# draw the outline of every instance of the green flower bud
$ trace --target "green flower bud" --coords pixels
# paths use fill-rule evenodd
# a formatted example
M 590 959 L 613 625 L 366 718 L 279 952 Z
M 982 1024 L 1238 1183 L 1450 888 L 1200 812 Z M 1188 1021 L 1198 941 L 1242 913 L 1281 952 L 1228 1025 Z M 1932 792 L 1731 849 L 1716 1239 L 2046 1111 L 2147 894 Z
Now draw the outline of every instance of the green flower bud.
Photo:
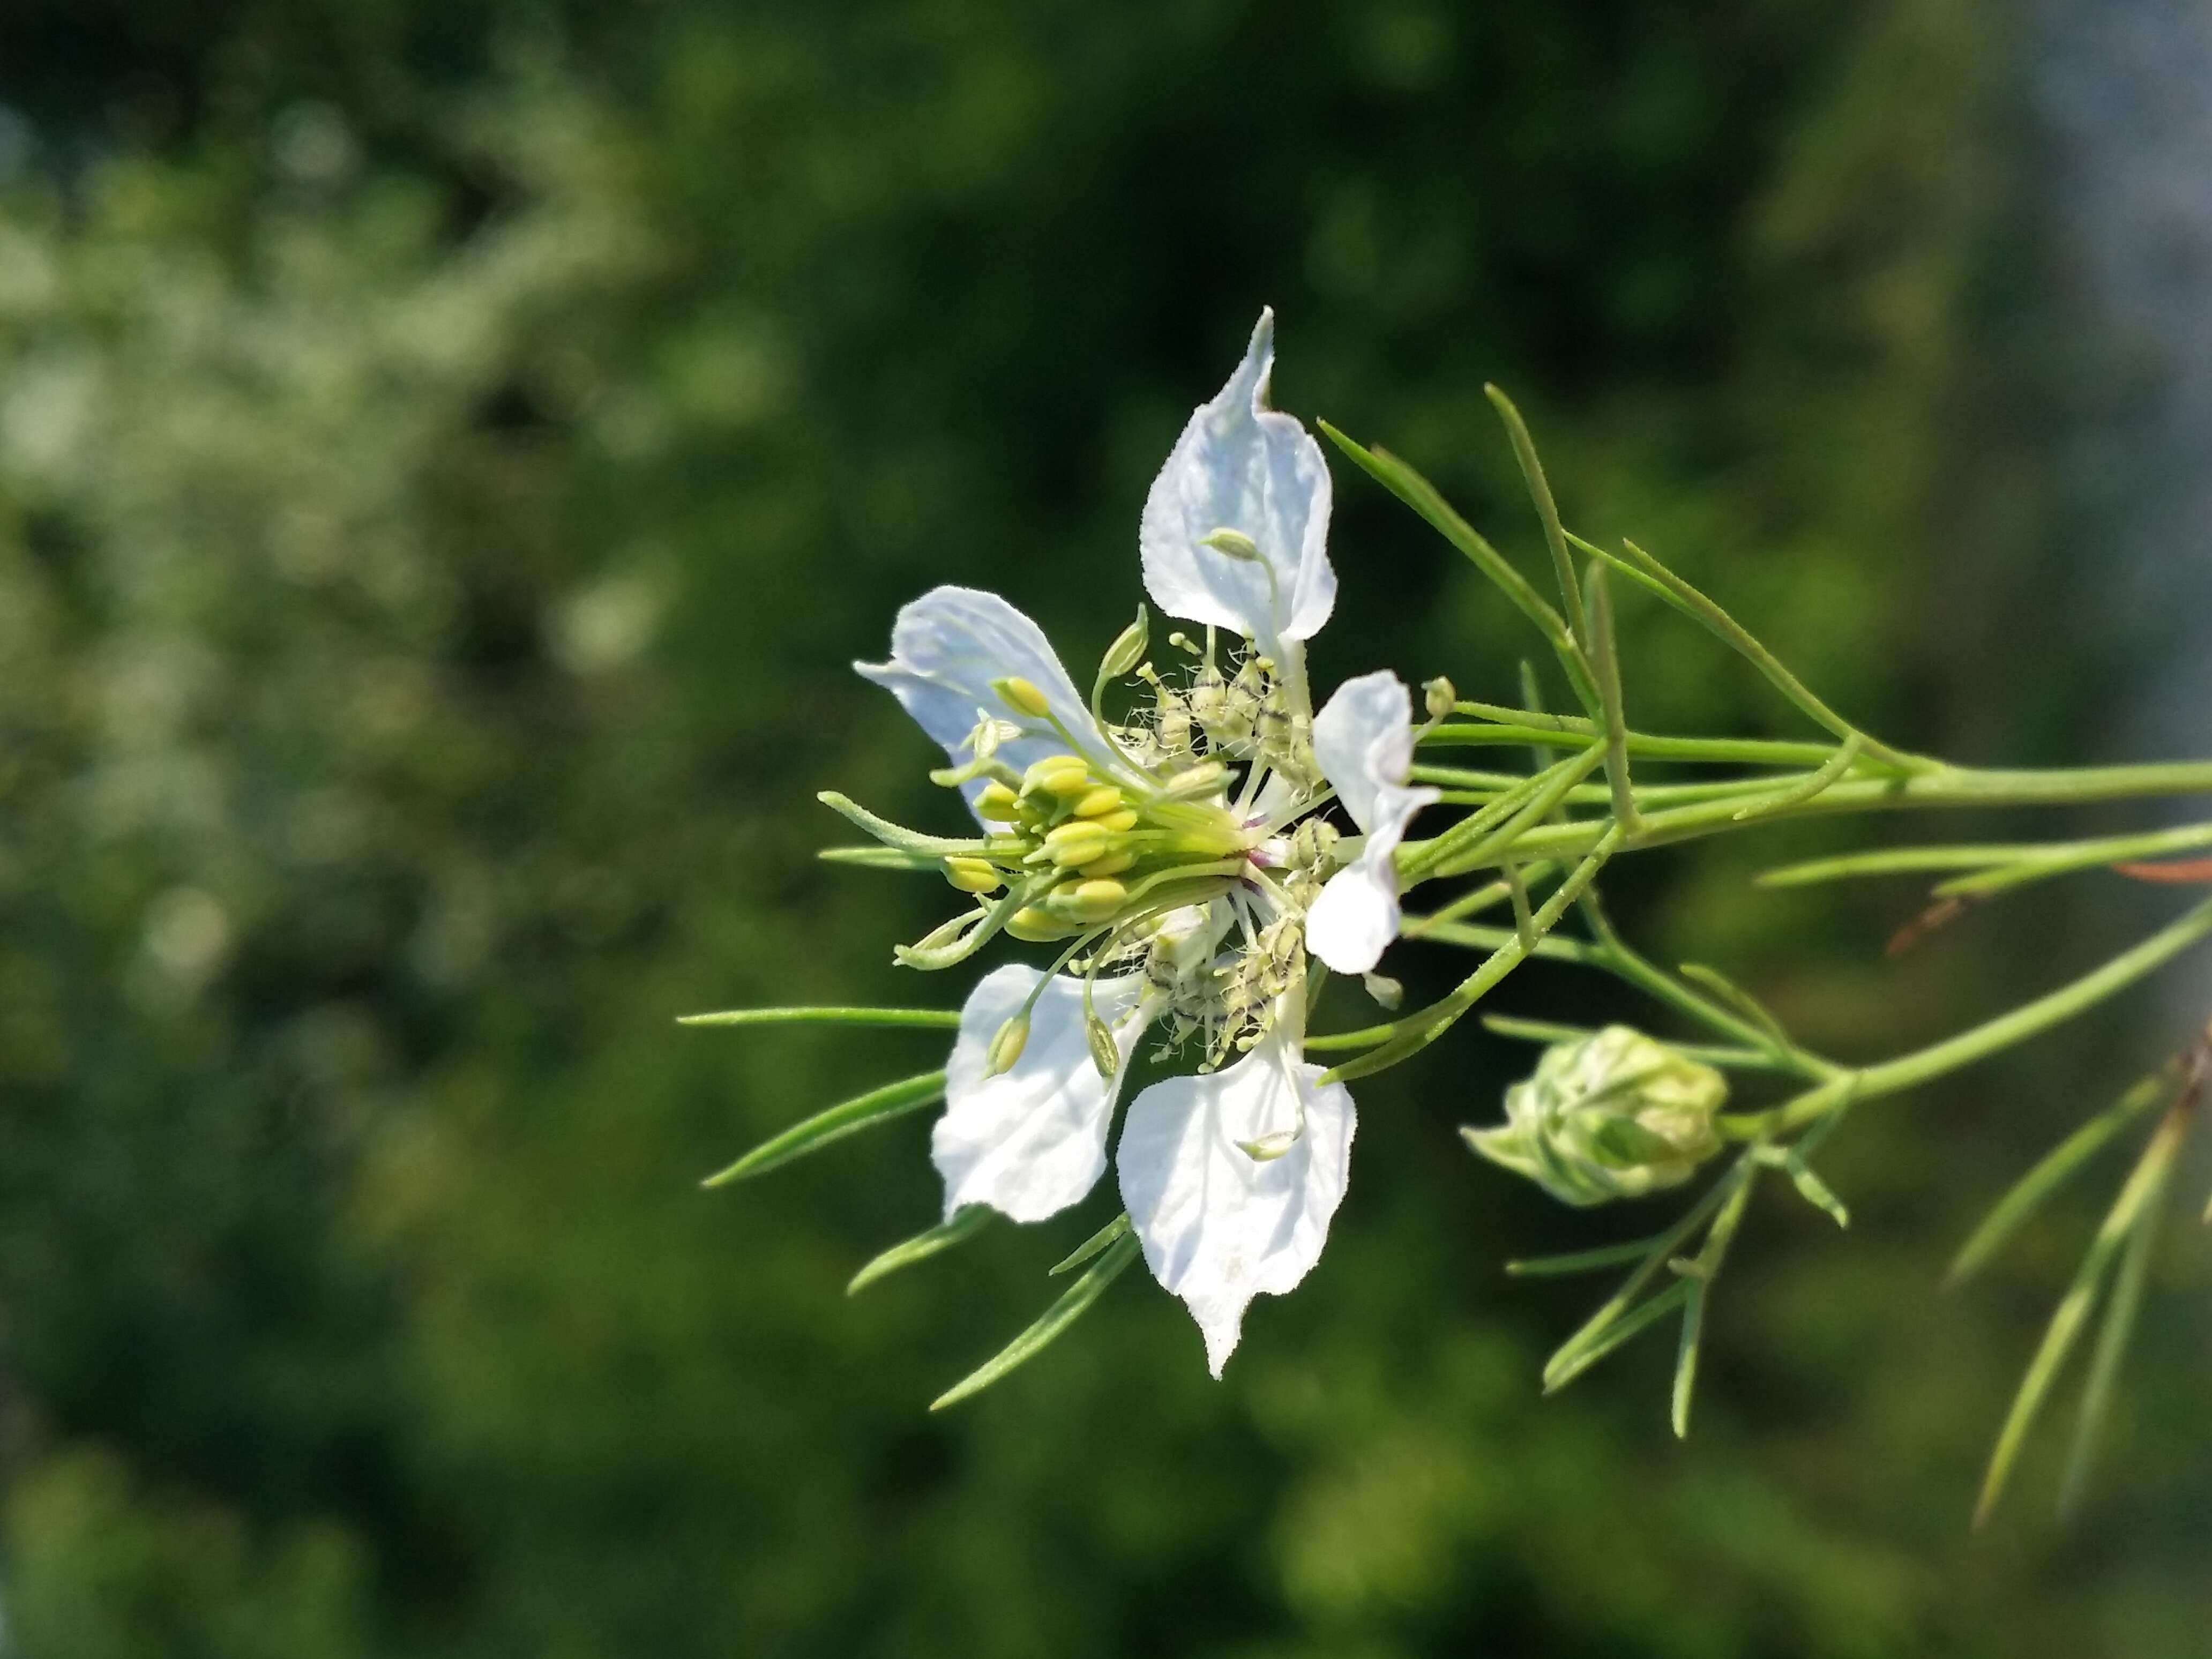
M 1491 1129 L 1462 1128 L 1462 1136 L 1477 1154 L 1528 1178 L 1565 1203 L 1585 1206 L 1678 1186 L 1722 1147 L 1712 1120 L 1728 1095 L 1722 1074 L 1630 1028 L 1615 1024 L 1578 1041 L 1553 1045 L 1544 1053 L 1533 1076 L 1507 1090 L 1505 1124 Z

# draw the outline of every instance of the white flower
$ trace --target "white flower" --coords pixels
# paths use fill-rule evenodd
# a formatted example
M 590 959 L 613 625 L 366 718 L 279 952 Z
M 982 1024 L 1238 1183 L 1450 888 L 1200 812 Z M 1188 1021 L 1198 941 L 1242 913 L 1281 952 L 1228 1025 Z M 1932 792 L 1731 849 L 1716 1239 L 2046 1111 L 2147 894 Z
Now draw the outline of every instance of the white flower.
M 1331 1218 L 1345 1194 L 1356 1115 L 1351 1094 L 1341 1084 L 1322 1084 L 1322 1068 L 1299 1060 L 1297 1018 L 1281 1019 L 1250 1053 L 1220 1073 L 1169 1079 L 1144 1091 L 1129 1108 L 1116 1153 L 1121 1196 L 1149 1267 L 1160 1285 L 1185 1301 L 1202 1332 L 1212 1374 L 1218 1378 L 1239 1338 L 1244 1310 L 1255 1294 L 1286 1294 L 1318 1261 Z M 1288 1139 L 1287 1149 L 1272 1158 L 1254 1154 Z
M 1093 712 L 1034 623 L 995 594 L 942 586 L 901 610 L 889 663 L 855 666 L 893 694 L 953 763 L 938 779 L 959 787 L 986 833 L 955 842 L 858 816 L 908 859 L 939 863 L 976 907 L 900 956 L 917 967 L 959 962 L 1001 928 L 1022 940 L 1065 942 L 1049 969 L 1002 966 L 978 982 L 963 1007 L 932 1156 L 945 1182 L 945 1216 L 984 1203 L 1019 1221 L 1042 1220 L 1083 1200 L 1104 1172 L 1110 1126 L 1129 1058 L 1147 1028 L 1199 1048 L 1200 1073 L 1157 1082 L 1132 1102 L 1118 1146 L 1119 1181 L 1133 1227 L 1155 1277 L 1191 1307 L 1218 1376 L 1253 1295 L 1288 1291 L 1313 1267 L 1345 1189 L 1355 1112 L 1349 1092 L 1302 1060 L 1309 950 L 1347 973 L 1370 969 L 1399 926 L 1394 854 L 1410 817 L 1437 795 L 1406 787 L 1413 745 L 1407 690 L 1388 672 L 1350 681 L 1314 716 L 1302 646 L 1328 618 L 1336 586 L 1325 550 L 1331 484 L 1319 447 L 1294 418 L 1267 408 L 1273 318 L 1263 312 L 1243 362 L 1218 395 L 1194 412 L 1148 495 L 1139 535 L 1146 586 L 1160 608 L 1210 629 L 1186 682 L 1136 666 L 1152 698 L 1119 725 Z M 1339 870 L 1338 834 L 1316 815 L 1334 793 L 1364 835 L 1355 856 Z
M 1413 752 L 1410 693 L 1395 674 L 1382 670 L 1343 683 L 1314 720 L 1313 744 L 1321 768 L 1365 838 L 1358 857 L 1331 878 L 1307 915 L 1307 945 L 1334 970 L 1362 975 L 1373 969 L 1401 926 L 1395 854 L 1414 813 L 1441 798 L 1435 788 L 1406 787 Z

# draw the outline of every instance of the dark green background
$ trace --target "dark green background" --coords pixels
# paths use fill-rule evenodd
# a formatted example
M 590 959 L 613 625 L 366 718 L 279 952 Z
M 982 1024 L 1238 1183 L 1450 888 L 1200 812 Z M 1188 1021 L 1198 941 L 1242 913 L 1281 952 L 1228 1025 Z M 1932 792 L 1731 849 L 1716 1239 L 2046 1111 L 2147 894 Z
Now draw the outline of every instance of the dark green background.
M 1648 1217 L 1567 1214 L 1458 1149 L 1528 1054 L 1471 1030 L 1362 1090 L 1357 1175 L 1321 1267 L 1292 1298 L 1261 1303 L 1220 1385 L 1182 1308 L 1137 1275 L 1030 1370 L 943 1418 L 922 1407 L 1042 1305 L 1045 1268 L 1111 1208 L 996 1234 L 848 1303 L 850 1271 L 934 1215 L 923 1124 L 911 1121 L 734 1192 L 695 1182 L 777 1126 L 935 1056 L 926 1035 L 676 1032 L 673 1012 L 765 1000 L 958 1000 L 889 965 L 947 901 L 936 884 L 817 866 L 823 787 L 934 823 L 927 745 L 846 663 L 881 654 L 896 605 L 940 580 L 1002 590 L 1087 664 L 1132 611 L 1141 496 L 1189 407 L 1221 383 L 1261 302 L 1280 313 L 1279 402 L 1407 453 L 1534 572 L 1540 549 L 1480 386 L 1521 398 L 1576 526 L 1644 541 L 1722 594 L 1835 701 L 1895 741 L 1996 763 L 2094 760 L 2114 748 L 2130 645 L 2081 605 L 2097 579 L 2053 455 L 2114 392 L 2051 253 L 2013 11 L 1992 0 L 1768 0 L 1531 7 L 1179 0 L 506 6 L 483 0 L 15 0 L 1 20 L 0 364 L 0 1616 L 23 1656 L 985 1656 L 2194 1654 L 2212 1623 L 2202 1236 L 2177 1220 L 2090 1510 L 2054 1528 L 2049 1434 L 1990 1534 L 1965 1530 L 1980 1459 L 2111 1170 L 1962 1295 L 1935 1283 L 1971 1218 L 2067 1123 L 2177 1038 L 2142 1006 L 1862 1115 L 1826 1165 L 1857 1218 L 1848 1237 L 1777 1191 L 1757 1206 L 1716 1307 L 1693 1438 L 1666 1435 L 1664 1341 L 1540 1401 L 1536 1369 L 1601 1286 L 1506 1282 L 1504 1257 L 1632 1234 Z M 2165 901 L 2106 879 L 2000 908 L 1887 963 L 1911 887 L 1764 896 L 1745 879 L 1766 862 L 1903 832 L 1893 824 L 1773 833 L 1650 858 L 1613 884 L 1616 909 L 1656 955 L 1721 962 L 1822 1047 L 1874 1058 L 1982 1018 L 2094 961 Z M 1504 699 L 1528 643 L 1498 600 L 1379 491 L 1339 467 L 1337 619 L 1315 647 L 1319 684 L 1383 664 Z M 1752 677 L 1644 605 L 1627 605 L 1629 698 L 1640 725 L 1796 734 Z M 1584 1020 L 1635 1010 L 1617 990 L 1546 968 L 1510 984 L 1498 1006 Z M 1460 964 L 1408 947 L 1393 960 L 1419 993 Z

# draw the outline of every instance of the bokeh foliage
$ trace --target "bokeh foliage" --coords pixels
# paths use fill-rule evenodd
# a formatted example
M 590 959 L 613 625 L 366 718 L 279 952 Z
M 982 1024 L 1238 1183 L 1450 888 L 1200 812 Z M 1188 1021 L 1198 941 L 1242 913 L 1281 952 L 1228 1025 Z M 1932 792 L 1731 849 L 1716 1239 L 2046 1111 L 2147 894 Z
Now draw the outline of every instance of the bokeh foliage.
M 1265 300 L 1282 313 L 1281 401 L 1406 453 L 1518 552 L 1535 546 L 1481 383 L 1515 388 L 1580 528 L 1638 536 L 1717 591 L 1876 731 L 1970 759 L 2079 757 L 2095 657 L 2017 659 L 2004 619 L 2063 574 L 2033 484 L 2032 234 L 2007 143 L 2008 16 L 1975 0 L 1485 9 L 1389 0 L 1297 11 L 1220 0 L 515 8 L 378 0 L 154 8 L 26 0 L 1 21 L 0 427 L 0 1316 L 5 1316 L 6 1639 L 23 1655 L 994 1655 L 2183 1653 L 2208 1625 L 2200 1346 L 2176 1320 L 2147 1332 L 2118 1473 L 2088 1531 L 1963 1534 L 1976 1467 L 2081 1219 L 2057 1215 L 1990 1291 L 1941 1302 L 1932 1285 L 1967 1216 L 2148 1041 L 2117 1023 L 1849 1128 L 1832 1162 L 1857 1226 L 1763 1204 L 1717 1309 L 1695 1437 L 1663 1436 L 1663 1355 L 1630 1356 L 1547 1402 L 1534 1377 L 1583 1289 L 1506 1285 L 1502 1258 L 1601 1235 L 1457 1152 L 1527 1053 L 1469 1033 L 1362 1091 L 1358 1177 L 1322 1267 L 1211 1384 L 1182 1310 L 1135 1276 L 1047 1360 L 952 1416 L 921 1407 L 1044 1302 L 1042 1268 L 1103 1216 L 994 1236 L 847 1304 L 846 1275 L 935 1207 L 915 1123 L 719 1195 L 696 1179 L 799 1113 L 927 1058 L 927 1037 L 673 1032 L 671 1013 L 749 1001 L 957 997 L 888 966 L 939 896 L 811 861 L 831 783 L 915 820 L 941 815 L 918 739 L 842 664 L 878 652 L 896 603 L 941 579 L 1000 587 L 1085 661 L 1127 619 L 1142 487 Z M 1932 1036 L 2094 957 L 2112 924 L 2094 908 L 1997 915 L 1894 965 L 1879 950 L 1912 895 L 1753 896 L 1743 877 L 1837 831 L 1662 859 L 1616 896 L 1656 950 L 1723 960 L 1822 1045 L 1868 1054 Z M 1383 664 L 1504 698 L 1526 642 L 1471 574 L 1358 479 L 1339 477 L 1340 618 L 1318 644 L 1319 681 Z M 1746 674 L 1632 611 L 1630 684 L 1641 724 L 1788 730 Z M 1504 1003 L 1576 1018 L 1627 1012 L 1618 993 L 1538 969 Z

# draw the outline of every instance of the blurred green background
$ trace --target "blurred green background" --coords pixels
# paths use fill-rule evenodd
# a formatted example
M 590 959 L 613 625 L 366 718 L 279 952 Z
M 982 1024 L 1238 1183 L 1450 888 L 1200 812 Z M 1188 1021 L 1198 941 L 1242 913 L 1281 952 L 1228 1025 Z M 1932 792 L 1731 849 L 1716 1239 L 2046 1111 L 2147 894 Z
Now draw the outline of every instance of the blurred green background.
M 889 965 L 945 902 L 936 884 L 816 865 L 831 785 L 911 821 L 943 821 L 925 744 L 847 664 L 882 654 L 896 605 L 940 580 L 1003 590 L 1085 664 L 1128 617 L 1142 492 L 1190 407 L 1221 383 L 1261 302 L 1280 313 L 1279 403 L 1407 453 L 1519 557 L 1540 554 L 1481 383 L 1516 392 L 1579 529 L 1637 538 L 1723 595 L 1833 700 L 1893 740 L 1994 764 L 2112 758 L 2172 635 L 2096 609 L 2128 422 L 2157 366 L 2101 343 L 2051 195 L 2032 13 L 1991 0 L 1758 0 L 1501 8 L 1434 3 L 581 0 L 10 0 L 0 28 L 0 1620 L 21 1656 L 618 1656 L 2184 1655 L 2208 1650 L 2212 1506 L 2202 1236 L 2178 1219 L 2090 1510 L 2056 1528 L 2048 1433 L 1991 1534 L 1965 1528 L 1980 1460 L 2113 1170 L 2106 1170 L 1964 1295 L 1935 1284 L 1972 1217 L 2071 1121 L 2175 1042 L 2187 1016 L 2145 1002 L 1853 1121 L 1826 1164 L 1857 1218 L 1848 1237 L 1778 1193 L 1758 1206 L 1716 1308 L 1692 1438 L 1667 1437 L 1663 1340 L 1542 1401 L 1535 1371 L 1601 1286 L 1505 1281 L 1502 1260 L 1645 1231 L 1645 1214 L 1568 1215 L 1457 1147 L 1528 1054 L 1471 1030 L 1362 1090 L 1357 1176 L 1321 1267 L 1293 1297 L 1261 1302 L 1220 1385 L 1182 1309 L 1137 1274 L 1031 1369 L 955 1413 L 922 1407 L 1044 1304 L 1043 1271 L 1112 1207 L 994 1234 L 848 1303 L 852 1269 L 935 1215 L 924 1124 L 911 1120 L 734 1192 L 696 1181 L 804 1112 L 934 1060 L 927 1035 L 677 1032 L 672 1013 L 759 1001 L 958 1000 Z M 1906 828 L 1799 830 L 1653 856 L 1614 883 L 1615 908 L 1655 955 L 1721 962 L 1822 1047 L 1871 1058 L 1929 1039 L 2080 970 L 2167 901 L 2109 881 L 1992 909 L 1893 963 L 1881 951 L 1915 890 L 1757 894 L 1759 866 Z M 1526 641 L 1490 593 L 1381 492 L 1339 468 L 1337 621 L 1316 644 L 1317 683 L 1383 665 L 1507 699 Z M 1792 734 L 1786 712 L 1700 638 L 1629 605 L 1630 700 L 1639 725 Z M 1580 1020 L 1637 1012 L 1614 988 L 1540 968 L 1509 984 L 1499 1006 Z M 1393 961 L 1419 994 L 1458 964 L 1407 947 Z

